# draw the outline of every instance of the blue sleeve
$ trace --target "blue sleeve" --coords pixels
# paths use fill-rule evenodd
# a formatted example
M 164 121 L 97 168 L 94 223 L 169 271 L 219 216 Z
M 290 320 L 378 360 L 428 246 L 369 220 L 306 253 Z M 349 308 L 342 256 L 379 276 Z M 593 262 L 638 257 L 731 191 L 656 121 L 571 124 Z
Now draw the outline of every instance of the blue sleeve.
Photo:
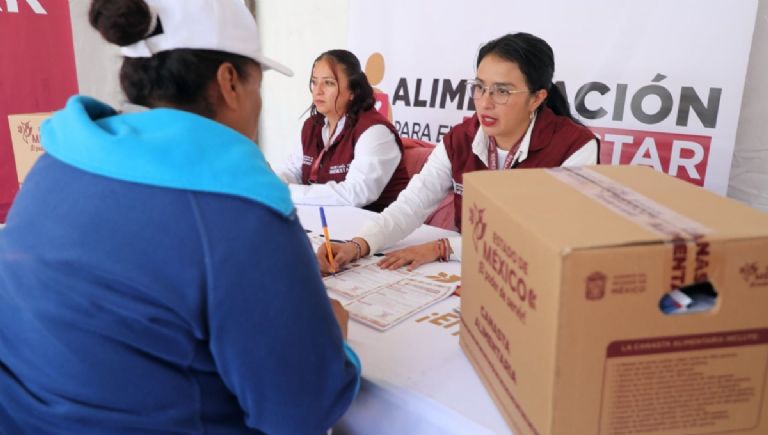
M 322 281 L 316 259 L 303 229 L 295 216 L 288 218 L 257 204 L 233 198 L 227 200 L 238 203 L 235 207 L 222 207 L 217 200 L 198 202 L 198 211 L 207 258 L 208 318 L 211 350 L 223 381 L 237 397 L 246 415 L 246 425 L 273 434 L 322 433 L 333 425 L 348 408 L 359 387 L 360 368 L 358 359 L 343 341 Z

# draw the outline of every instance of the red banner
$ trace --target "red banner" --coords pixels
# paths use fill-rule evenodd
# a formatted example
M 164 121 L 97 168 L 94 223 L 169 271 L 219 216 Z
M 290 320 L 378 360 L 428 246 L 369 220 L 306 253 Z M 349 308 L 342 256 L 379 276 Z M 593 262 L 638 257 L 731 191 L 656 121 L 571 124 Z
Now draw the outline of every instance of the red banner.
M 8 209 L 18 189 L 18 184 L 8 122 L 8 114 L 47 112 L 62 108 L 67 98 L 78 91 L 69 6 L 69 2 L 60 0 L 0 0 L 0 222 L 4 222 Z
M 592 127 L 588 127 L 601 138 L 600 160 L 601 164 L 624 165 L 637 165 L 650 166 L 657 170 L 700 186 L 703 186 L 706 175 L 712 137 L 708 136 L 609 128 Z

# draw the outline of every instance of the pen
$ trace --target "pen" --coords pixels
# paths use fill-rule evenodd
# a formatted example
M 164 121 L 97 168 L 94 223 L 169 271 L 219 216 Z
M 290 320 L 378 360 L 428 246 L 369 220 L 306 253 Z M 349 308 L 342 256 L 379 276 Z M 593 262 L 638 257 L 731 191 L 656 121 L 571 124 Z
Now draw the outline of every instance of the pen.
M 325 215 L 323 206 L 319 207 L 321 219 L 322 226 L 325 240 L 325 244 L 327 252 L 328 258 L 332 273 L 336 273 L 336 268 L 333 256 L 332 248 Z

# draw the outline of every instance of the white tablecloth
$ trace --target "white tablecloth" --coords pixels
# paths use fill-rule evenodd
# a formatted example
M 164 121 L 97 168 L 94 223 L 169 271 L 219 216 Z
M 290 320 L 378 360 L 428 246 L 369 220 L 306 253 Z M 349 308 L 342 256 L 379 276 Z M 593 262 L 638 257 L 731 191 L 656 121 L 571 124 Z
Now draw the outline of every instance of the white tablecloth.
M 458 343 L 459 327 L 454 309 L 459 309 L 460 298 L 453 296 L 429 308 L 385 332 L 378 331 L 353 321 L 349 325 L 349 343 L 361 359 L 363 370 L 363 381 L 360 394 L 334 431 L 335 435 L 354 434 L 376 435 L 393 434 L 510 434 L 511 432 Z M 370 216 L 371 212 L 349 207 L 325 207 L 331 238 L 346 239 L 353 237 Z M 396 247 L 405 246 L 455 234 L 438 228 L 423 226 Z M 298 206 L 298 213 L 304 227 L 316 231 L 321 231 L 318 206 Z M 460 275 L 460 262 L 448 262 L 422 266 L 424 271 L 430 273 L 443 271 Z

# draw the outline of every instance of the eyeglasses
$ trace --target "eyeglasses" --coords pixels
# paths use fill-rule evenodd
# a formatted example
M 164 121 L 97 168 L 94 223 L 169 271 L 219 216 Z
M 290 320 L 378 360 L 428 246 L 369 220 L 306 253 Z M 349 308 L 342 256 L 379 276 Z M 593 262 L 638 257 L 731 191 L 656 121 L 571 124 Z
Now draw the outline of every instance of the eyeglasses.
M 529 93 L 530 91 L 526 89 L 521 90 L 511 89 L 505 85 L 494 84 L 486 86 L 477 81 L 471 80 L 467 82 L 467 90 L 470 96 L 475 100 L 480 99 L 487 91 L 495 104 L 506 104 L 512 95 L 520 93 Z

